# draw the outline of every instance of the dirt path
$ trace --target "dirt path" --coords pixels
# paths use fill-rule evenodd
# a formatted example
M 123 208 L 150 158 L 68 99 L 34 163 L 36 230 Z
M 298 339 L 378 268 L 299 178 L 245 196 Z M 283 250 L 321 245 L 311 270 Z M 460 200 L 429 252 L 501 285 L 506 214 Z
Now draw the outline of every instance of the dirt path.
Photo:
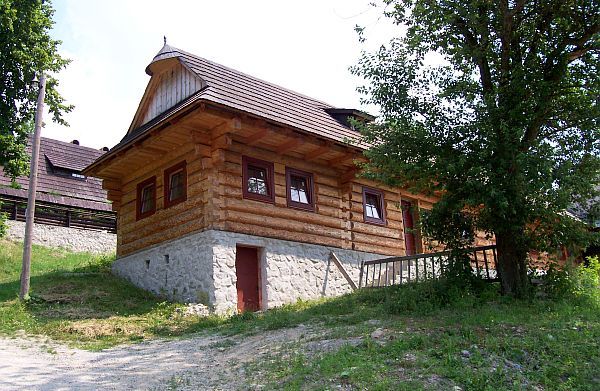
M 154 341 L 109 349 L 101 352 L 89 352 L 30 338 L 6 339 L 0 337 L 0 390 L 102 390 L 145 389 L 159 390 L 168 389 L 228 390 L 256 388 L 246 383 L 244 364 L 257 359 L 262 355 L 276 351 L 282 344 L 297 341 L 311 331 L 304 326 L 274 331 L 251 336 L 224 337 L 212 335 L 172 341 Z

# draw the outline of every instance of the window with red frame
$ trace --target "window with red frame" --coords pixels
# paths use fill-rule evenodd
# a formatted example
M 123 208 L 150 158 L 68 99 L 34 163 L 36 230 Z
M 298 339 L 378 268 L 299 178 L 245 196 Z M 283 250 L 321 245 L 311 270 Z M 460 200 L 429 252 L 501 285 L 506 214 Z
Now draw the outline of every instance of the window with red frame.
M 187 199 L 187 180 L 186 161 L 183 161 L 165 170 L 164 175 L 164 200 L 165 208 L 169 207 L 184 201 Z
M 383 192 L 379 190 L 363 187 L 363 201 L 364 221 L 370 223 L 382 225 L 386 223 Z
M 243 173 L 243 197 L 247 199 L 273 203 L 275 198 L 274 191 L 274 164 L 270 162 L 244 156 L 242 157 Z
M 288 207 L 303 209 L 310 211 L 314 211 L 314 195 L 313 174 L 306 172 L 290 168 L 286 168 L 287 202 Z
M 136 212 L 136 216 L 138 220 L 149 216 L 155 213 L 156 209 L 156 177 L 154 176 L 142 182 L 137 185 L 137 195 Z

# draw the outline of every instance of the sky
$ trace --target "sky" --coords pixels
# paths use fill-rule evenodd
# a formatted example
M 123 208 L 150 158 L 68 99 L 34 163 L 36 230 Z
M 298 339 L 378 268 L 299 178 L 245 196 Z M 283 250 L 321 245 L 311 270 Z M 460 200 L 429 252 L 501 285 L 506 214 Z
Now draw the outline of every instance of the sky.
M 373 112 L 373 108 L 362 106 L 356 88 L 363 83 L 347 69 L 358 62 L 361 50 L 373 51 L 399 33 L 399 28 L 381 16 L 382 10 L 369 6 L 369 0 L 236 1 L 230 0 L 210 1 L 172 0 L 168 1 L 92 0 L 54 0 L 55 7 L 53 38 L 61 40 L 60 54 L 73 61 L 58 76 L 60 83 L 59 91 L 76 109 L 65 117 L 71 127 L 56 125 L 47 114 L 42 136 L 67 141 L 78 139 L 82 145 L 98 148 L 116 145 L 127 131 L 149 79 L 144 69 L 163 45 L 163 36 L 167 37 L 168 44 L 205 58 L 340 107 L 366 109 Z M 367 43 L 359 44 L 354 25 L 366 26 Z

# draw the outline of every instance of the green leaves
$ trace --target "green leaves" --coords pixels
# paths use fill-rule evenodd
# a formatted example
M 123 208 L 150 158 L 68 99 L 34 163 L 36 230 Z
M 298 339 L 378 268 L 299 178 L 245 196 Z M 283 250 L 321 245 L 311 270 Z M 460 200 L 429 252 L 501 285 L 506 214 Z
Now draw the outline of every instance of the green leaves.
M 0 0 L 0 144 L 0 165 L 5 166 L 5 172 L 12 177 L 23 174 L 27 159 L 24 148 L 30 129 L 26 124 L 34 119 L 38 87 L 35 81 L 42 72 L 53 74 L 62 70 L 70 61 L 58 55 L 58 46 L 61 42 L 52 39 L 49 34 L 53 24 L 52 19 L 54 11 L 49 1 L 33 0 Z M 67 125 L 62 116 L 73 109 L 73 105 L 66 105 L 57 90 L 58 81 L 50 75 L 46 90 L 46 102 L 55 122 Z
M 543 235 L 526 228 L 542 222 L 556 225 L 555 233 L 564 232 L 557 216 L 575 202 L 591 198 L 598 194 L 600 163 L 599 101 L 600 91 L 600 1 L 586 0 L 535 2 L 527 0 L 514 2 L 387 0 L 386 16 L 407 26 L 406 34 L 395 38 L 374 53 L 365 53 L 353 71 L 368 82 L 360 90 L 365 94 L 364 102 L 380 107 L 379 123 L 362 125 L 362 135 L 374 147 L 365 154 L 371 160 L 364 167 L 366 176 L 421 192 L 439 191 L 441 199 L 430 214 L 424 227 L 430 235 L 446 244 L 464 242 L 463 232 L 525 232 L 526 237 L 515 239 L 515 243 L 525 243 L 531 249 L 548 247 L 560 235 L 565 241 L 579 235 L 553 234 L 548 228 Z M 449 236 L 460 215 L 470 224 L 470 230 L 456 229 L 453 239 Z M 581 233 L 582 225 L 570 224 L 569 228 Z

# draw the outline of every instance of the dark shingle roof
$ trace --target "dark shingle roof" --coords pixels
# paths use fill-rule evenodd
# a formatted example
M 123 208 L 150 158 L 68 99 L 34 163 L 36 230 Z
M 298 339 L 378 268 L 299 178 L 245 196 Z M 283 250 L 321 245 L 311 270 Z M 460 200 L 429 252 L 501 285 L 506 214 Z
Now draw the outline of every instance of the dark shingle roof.
M 186 52 L 172 48 L 172 52 L 177 52 L 181 61 L 191 69 L 195 74 L 206 82 L 207 86 L 197 98 L 220 104 L 268 119 L 285 125 L 339 142 L 343 142 L 348 138 L 352 139 L 357 138 L 358 133 L 343 125 L 330 115 L 326 110 L 335 108 L 334 106 L 232 69 Z
M 100 157 L 104 152 L 100 150 L 60 141 L 41 137 L 40 146 L 40 157 L 38 165 L 38 199 L 59 204 L 99 210 L 111 210 L 111 206 L 107 202 L 107 193 L 102 188 L 102 182 L 99 178 L 88 177 L 84 179 L 72 177 L 70 173 L 80 173 L 86 167 Z M 11 180 L 1 171 L 0 176 L 0 194 L 27 198 L 28 177 L 20 177 L 15 180 L 19 185 L 19 189 L 10 188 Z M 29 144 L 26 152 L 31 155 L 31 149 Z
M 151 75 L 151 65 L 156 62 L 176 57 L 197 76 L 206 83 L 206 87 L 175 105 L 148 122 L 135 129 L 131 129 L 117 145 L 110 150 L 110 155 L 173 115 L 181 112 L 201 101 L 211 102 L 245 112 L 271 121 L 338 142 L 344 143 L 350 139 L 358 139 L 358 133 L 345 125 L 346 121 L 341 121 L 333 114 L 337 108 L 329 104 L 262 80 L 197 56 L 165 44 L 145 71 Z M 368 120 L 374 119 L 370 115 L 352 109 L 353 114 Z

